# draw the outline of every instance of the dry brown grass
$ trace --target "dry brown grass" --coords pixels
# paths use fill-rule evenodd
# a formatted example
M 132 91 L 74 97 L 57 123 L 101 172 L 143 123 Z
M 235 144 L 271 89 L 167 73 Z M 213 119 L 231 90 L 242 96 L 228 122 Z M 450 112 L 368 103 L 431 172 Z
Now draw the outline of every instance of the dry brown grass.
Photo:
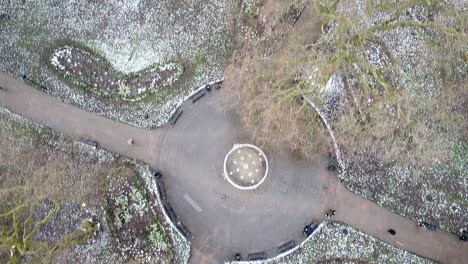
M 64 150 L 60 150 L 53 146 L 39 144 L 28 137 L 33 131 L 20 125 L 12 126 L 7 122 L 13 122 L 4 117 L 0 117 L 1 134 L 0 139 L 0 200 L 14 202 L 30 202 L 47 198 L 63 202 L 85 202 L 89 205 L 96 206 L 100 204 L 100 193 L 103 179 L 111 170 L 110 165 L 101 165 L 94 162 L 89 158 L 83 156 L 75 149 L 71 143 L 66 143 L 65 139 L 58 140 L 60 145 L 61 140 L 67 146 Z
M 59 136 L 44 128 L 28 126 L 11 118 L 8 114 L 0 113 L 0 212 L 2 216 L 0 220 L 0 262 L 6 261 L 13 263 L 51 263 L 56 256 L 63 250 L 87 240 L 93 236 L 95 229 L 94 223 L 82 222 L 82 229 L 71 229 L 71 233 L 61 233 L 60 239 L 42 240 L 35 237 L 38 232 L 38 228 L 48 224 L 51 219 L 58 221 L 63 215 L 56 217 L 57 210 L 61 210 L 59 214 L 73 212 L 61 207 L 65 204 L 86 203 L 86 207 L 100 208 L 102 184 L 104 179 L 111 171 L 111 164 L 97 164 L 94 160 L 75 148 L 69 139 Z M 2 254 L 11 250 L 13 244 L 18 248 L 10 258 L 10 254 Z M 72 218 L 78 216 L 65 215 Z M 54 203 L 53 210 L 50 204 Z
M 354 151 L 359 155 L 360 151 L 370 151 L 378 155 L 379 159 L 385 162 L 397 162 L 402 166 L 411 165 L 419 167 L 429 166 L 436 160 L 444 162 L 450 158 L 450 152 L 455 142 L 468 140 L 468 91 L 466 83 L 458 81 L 446 82 L 446 87 L 442 89 L 441 94 L 432 98 L 420 93 L 411 93 L 401 92 L 396 95 L 392 102 L 385 100 L 374 100 L 372 107 L 367 108 L 366 121 L 362 122 L 355 105 L 348 105 L 339 120 L 334 127 L 338 142 L 351 159 Z
M 466 73 L 460 73 L 460 58 L 467 64 L 466 45 L 466 23 L 458 11 L 431 1 L 411 0 L 400 4 L 390 4 L 370 5 L 367 12 L 396 10 L 394 15 L 399 16 L 410 6 L 425 5 L 438 15 L 429 23 L 405 22 L 392 24 L 384 22 L 368 28 L 362 28 L 362 17 L 354 15 L 352 10 L 339 15 L 335 10 L 338 4 L 340 10 L 347 10 L 345 2 L 336 1 L 328 6 L 318 4 L 319 1 L 304 1 L 309 4 L 298 23 L 293 28 L 288 23 L 287 14 L 289 9 L 284 1 L 265 1 L 258 18 L 248 23 L 257 34 L 255 38 L 246 38 L 241 41 L 242 45 L 234 56 L 233 62 L 225 71 L 226 86 L 229 93 L 234 93 L 234 100 L 243 125 L 260 144 L 276 148 L 286 145 L 306 156 L 326 148 L 322 142 L 328 142 L 316 121 L 317 115 L 296 97 L 305 92 L 303 84 L 294 82 L 295 75 L 303 68 L 311 65 L 318 67 L 317 82 L 323 85 L 333 73 L 340 72 L 346 80 L 356 79 L 355 85 L 347 85 L 348 98 L 346 107 L 342 112 L 342 116 L 334 126 L 339 143 L 348 154 L 358 150 L 374 149 L 385 161 L 397 161 L 414 164 L 427 165 L 436 158 L 446 158 L 451 147 L 450 138 L 466 140 Z M 399 67 L 389 53 L 390 60 L 381 70 L 369 64 L 363 57 L 370 43 L 380 43 L 384 52 L 388 52 L 383 42 L 375 37 L 374 32 L 391 30 L 400 27 L 410 27 L 426 38 L 430 52 L 434 52 L 434 62 L 426 64 L 436 72 L 441 72 L 445 88 L 440 96 L 430 98 L 417 92 L 408 93 L 399 80 L 406 77 L 395 74 Z M 321 38 L 321 30 L 331 21 L 336 21 L 331 41 Z M 358 74 L 352 66 L 357 64 L 362 73 Z M 429 31 L 431 36 L 424 36 Z
M 256 21 L 262 37 L 253 40 L 248 38 L 244 40 L 243 46 L 234 56 L 233 63 L 225 69 L 225 86 L 230 99 L 239 115 L 243 126 L 249 132 L 256 144 L 272 150 L 286 149 L 300 154 L 304 158 L 310 158 L 318 154 L 323 154 L 330 146 L 326 131 L 318 120 L 318 116 L 300 97 L 300 93 L 296 88 L 295 75 L 305 64 L 309 59 L 305 50 L 307 45 L 315 42 L 320 34 L 320 21 L 315 18 L 313 9 L 307 7 L 292 31 L 291 21 L 288 19 L 292 9 L 299 8 L 304 1 L 292 4 L 280 1 L 265 1 L 259 16 Z

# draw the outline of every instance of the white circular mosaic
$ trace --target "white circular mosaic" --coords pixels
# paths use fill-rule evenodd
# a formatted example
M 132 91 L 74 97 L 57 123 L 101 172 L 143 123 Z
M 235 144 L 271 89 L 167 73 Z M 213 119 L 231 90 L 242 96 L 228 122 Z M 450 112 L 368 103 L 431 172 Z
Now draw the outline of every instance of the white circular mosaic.
M 230 183 L 238 189 L 247 190 L 255 189 L 264 182 L 268 173 L 268 162 L 266 157 L 262 150 L 255 146 L 250 144 L 236 144 L 227 154 L 224 161 L 224 175 L 228 181 Z

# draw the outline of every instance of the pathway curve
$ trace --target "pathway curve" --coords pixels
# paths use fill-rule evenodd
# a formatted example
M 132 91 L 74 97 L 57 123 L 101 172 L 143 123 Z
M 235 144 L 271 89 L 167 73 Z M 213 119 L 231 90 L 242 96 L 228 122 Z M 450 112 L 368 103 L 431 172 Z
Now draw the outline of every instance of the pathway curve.
M 184 113 L 175 126 L 167 126 L 153 130 L 140 129 L 93 114 L 63 103 L 57 99 L 32 88 L 8 75 L 0 73 L 0 85 L 9 91 L 0 91 L 0 105 L 20 115 L 77 139 L 92 139 L 108 150 L 147 163 L 163 172 L 169 201 L 181 220 L 193 234 L 191 263 L 219 263 L 225 260 L 232 260 L 234 253 L 238 251 L 245 255 L 258 251 L 265 251 L 269 257 L 276 255 L 277 246 L 292 239 L 298 242 L 302 239 L 302 227 L 312 220 L 323 220 L 324 211 L 329 208 L 337 209 L 335 220 L 340 221 L 388 243 L 421 256 L 445 263 L 463 263 L 468 257 L 468 244 L 459 242 L 455 235 L 440 230 L 433 232 L 418 229 L 415 223 L 351 192 L 325 170 L 328 161 L 324 158 L 308 163 L 297 161 L 286 153 L 267 153 L 270 165 L 270 172 L 267 179 L 257 191 L 238 191 L 221 177 L 224 156 L 234 143 L 249 143 L 249 137 L 240 127 L 236 116 L 232 113 L 223 111 L 215 90 L 194 104 L 189 101 L 183 105 Z M 390 227 L 397 231 L 396 236 L 390 236 L 386 231 Z M 127 141 L 130 137 L 135 139 L 135 145 L 128 145 Z

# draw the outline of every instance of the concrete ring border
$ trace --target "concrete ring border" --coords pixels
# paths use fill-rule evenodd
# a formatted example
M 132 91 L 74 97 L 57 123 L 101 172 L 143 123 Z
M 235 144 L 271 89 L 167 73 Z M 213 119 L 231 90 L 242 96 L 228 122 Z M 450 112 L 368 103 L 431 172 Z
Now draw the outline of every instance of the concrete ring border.
M 258 188 L 264 181 L 267 178 L 269 167 L 268 159 L 262 150 L 256 146 L 251 144 L 234 144 L 232 149 L 226 154 L 224 161 L 224 176 L 230 184 L 239 189 L 244 190 L 253 190 Z M 266 169 L 264 175 L 260 181 L 256 184 L 251 186 L 244 187 L 237 184 L 228 176 L 227 169 L 226 170 L 227 161 L 230 155 L 236 150 L 243 147 L 247 147 L 252 148 L 259 152 L 263 157 L 265 161 L 266 165 Z

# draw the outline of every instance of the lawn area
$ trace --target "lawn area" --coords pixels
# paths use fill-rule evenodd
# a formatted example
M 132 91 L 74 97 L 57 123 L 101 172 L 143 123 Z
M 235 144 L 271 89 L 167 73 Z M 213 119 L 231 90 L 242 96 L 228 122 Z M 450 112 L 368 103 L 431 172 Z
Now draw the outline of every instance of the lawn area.
M 291 263 L 303 264 L 310 263 L 390 263 L 394 264 L 407 263 L 435 263 L 428 260 L 402 250 L 396 248 L 381 241 L 367 235 L 351 227 L 337 223 L 325 223 L 322 228 L 312 235 L 311 239 L 306 242 L 301 248 L 289 255 L 273 260 L 266 262 L 270 264 Z
M 150 0 L 132 1 L 75 1 L 33 0 L 31 1 L 8 1 L 2 4 L 0 11 L 0 37 L 4 42 L 0 47 L 0 71 L 5 71 L 18 78 L 25 74 L 34 83 L 47 87 L 47 93 L 86 110 L 102 114 L 110 118 L 142 127 L 156 127 L 164 124 L 173 110 L 193 90 L 203 85 L 222 78 L 224 67 L 232 53 L 231 36 L 230 2 L 221 0 L 175 2 L 171 0 L 155 1 Z M 49 61 L 60 47 L 71 45 L 80 48 L 93 56 L 81 56 L 77 53 L 63 61 L 57 57 L 55 63 L 64 62 L 65 72 L 59 75 Z M 170 66 L 178 69 L 173 72 L 162 70 Z M 106 93 L 114 96 L 102 96 Z
M 255 143 L 273 149 L 287 148 L 300 154 L 299 158 L 308 159 L 325 148 L 334 157 L 328 134 L 324 133 L 317 113 L 302 96 L 307 96 L 320 110 L 333 132 L 340 150 L 344 168 L 338 176 L 350 190 L 411 219 L 433 223 L 441 228 L 455 233 L 468 222 L 467 155 L 468 129 L 467 100 L 468 60 L 466 45 L 466 3 L 462 1 L 443 2 L 418 0 L 377 2 L 323 1 L 310 0 L 287 3 L 266 2 L 257 6 L 255 15 L 244 19 L 242 49 L 237 50 L 234 61 L 226 71 L 225 88 L 241 99 L 235 102 L 244 127 L 252 132 Z M 297 22 L 289 20 L 296 12 L 302 15 Z
M 0 207 L 0 263 L 61 263 L 65 261 L 82 262 L 91 259 L 95 262 L 116 263 L 126 263 L 130 260 L 137 260 L 141 263 L 185 263 L 188 257 L 189 246 L 168 223 L 162 214 L 158 202 L 149 198 L 155 196 L 147 193 L 152 180 L 145 176 L 147 169 L 96 147 L 71 140 L 46 128 L 30 123 L 25 119 L 11 113 L 0 108 Z M 16 245 L 17 250 L 10 252 L 12 245 Z

